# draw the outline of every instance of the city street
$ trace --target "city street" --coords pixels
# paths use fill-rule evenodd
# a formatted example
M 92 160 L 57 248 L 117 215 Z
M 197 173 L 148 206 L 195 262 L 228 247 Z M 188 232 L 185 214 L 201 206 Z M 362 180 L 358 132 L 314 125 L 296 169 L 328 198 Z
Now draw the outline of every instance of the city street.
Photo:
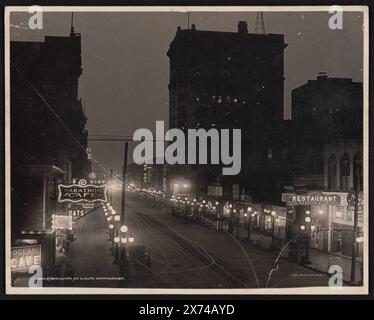
M 126 215 L 125 223 L 128 227 L 128 234 L 134 235 L 135 241 L 131 244 L 126 244 L 128 252 L 143 245 L 150 254 L 151 264 L 146 264 L 136 258 L 134 254 L 131 255 L 131 266 L 124 276 L 125 280 L 118 281 L 118 264 L 113 264 L 114 258 L 110 249 L 111 243 L 108 239 L 108 223 L 101 208 L 76 222 L 75 240 L 72 244 L 68 257 L 75 276 L 82 280 L 75 281 L 74 286 L 99 287 L 105 286 L 114 287 L 170 288 L 251 288 L 264 287 L 269 272 L 276 256 L 272 253 L 255 248 L 244 241 L 239 241 L 222 231 L 217 231 L 211 226 L 188 222 L 172 215 L 165 205 L 156 204 L 138 194 L 127 192 Z M 281 258 L 278 269 L 273 275 L 268 287 L 328 286 L 327 276 L 287 261 Z M 113 206 L 118 212 L 120 207 L 120 191 L 113 195 Z

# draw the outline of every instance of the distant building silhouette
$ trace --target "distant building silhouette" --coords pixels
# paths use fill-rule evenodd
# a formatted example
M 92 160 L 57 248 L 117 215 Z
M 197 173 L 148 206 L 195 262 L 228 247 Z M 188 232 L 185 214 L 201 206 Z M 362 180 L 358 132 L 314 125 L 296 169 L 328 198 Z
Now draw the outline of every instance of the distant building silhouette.
M 326 158 L 326 145 L 338 145 L 344 149 L 353 144 L 357 146 L 362 145 L 363 141 L 363 88 L 362 83 L 354 82 L 349 78 L 328 77 L 326 73 L 320 72 L 315 80 L 310 80 L 305 84 L 292 90 L 292 123 L 294 139 L 292 150 L 293 158 L 289 160 L 294 164 L 294 185 L 298 187 L 308 187 L 316 189 L 337 189 L 332 187 L 327 188 L 326 176 L 324 178 L 327 162 Z M 346 190 L 341 186 L 339 182 L 338 190 Z
M 351 139 L 356 138 L 362 138 L 363 130 L 363 88 L 362 83 L 357 82 L 353 82 L 351 78 L 342 78 L 330 77 L 324 72 L 320 72 L 315 80 L 310 80 L 306 83 L 292 90 L 292 119 L 297 120 L 301 123 L 309 122 L 308 126 L 313 132 L 304 131 L 304 135 L 308 133 L 315 137 L 321 135 L 319 139 L 326 140 L 333 140 L 345 138 Z

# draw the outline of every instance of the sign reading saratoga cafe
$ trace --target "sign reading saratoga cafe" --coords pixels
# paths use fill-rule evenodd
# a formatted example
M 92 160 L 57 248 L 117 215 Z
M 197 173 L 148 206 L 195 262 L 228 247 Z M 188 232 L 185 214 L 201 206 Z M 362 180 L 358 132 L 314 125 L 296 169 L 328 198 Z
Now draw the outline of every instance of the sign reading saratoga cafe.
M 293 193 L 286 194 L 282 194 L 282 201 L 286 202 L 287 205 L 341 205 L 341 195 L 334 193 L 326 193 L 322 192 L 316 193 L 309 192 L 305 194 L 291 194 Z
M 59 183 L 58 188 L 59 193 L 58 200 L 60 202 L 103 202 L 107 202 L 107 185 L 104 184 L 100 185 L 87 184 L 87 182 L 85 179 L 80 179 L 78 184 L 64 185 Z

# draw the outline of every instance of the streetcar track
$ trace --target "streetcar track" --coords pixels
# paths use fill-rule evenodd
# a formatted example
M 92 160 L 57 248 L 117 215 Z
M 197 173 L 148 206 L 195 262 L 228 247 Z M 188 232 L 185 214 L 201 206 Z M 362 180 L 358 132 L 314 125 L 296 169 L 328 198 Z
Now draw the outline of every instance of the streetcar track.
M 210 268 L 215 266 L 217 267 L 223 271 L 233 279 L 241 284 L 241 286 L 246 287 L 248 286 L 228 270 L 216 261 L 216 259 L 210 260 L 212 259 L 211 255 L 207 256 L 203 253 L 202 252 L 201 248 L 203 248 L 201 244 L 193 243 L 193 241 L 187 238 L 176 231 L 167 224 L 154 218 L 149 215 L 144 214 L 139 212 L 136 213 L 144 217 L 142 218 L 146 218 L 148 222 L 151 222 L 162 228 L 169 230 L 178 238 L 182 239 L 186 242 L 187 242 L 193 247 L 195 251 L 199 251 L 197 252 L 201 254 L 198 256 L 203 256 L 205 259 L 209 259 L 211 262 L 209 266 Z M 185 250 L 186 248 L 182 246 Z M 205 253 L 206 251 L 204 247 Z
M 179 270 L 172 266 L 175 270 L 176 271 L 170 271 L 162 273 L 165 274 L 180 274 L 186 278 L 190 281 L 194 282 L 199 286 L 202 284 L 198 282 L 194 279 L 185 274 L 185 272 L 198 271 L 203 271 L 202 267 L 203 268 L 210 266 L 210 264 L 208 265 L 200 266 L 192 268 L 179 269 Z M 192 263 L 196 263 L 196 262 L 192 255 L 192 257 L 183 252 L 184 249 L 185 251 L 185 248 L 168 235 L 164 233 L 164 235 L 168 237 L 172 242 L 179 250 L 175 252 L 177 252 L 180 256 L 181 254 L 185 259 L 194 262 Z M 136 211 L 137 216 L 145 221 L 150 222 L 144 217 L 139 212 L 134 210 L 135 213 Z M 211 283 L 213 282 L 208 278 Z
M 160 274 L 164 275 L 171 274 L 180 274 L 188 280 L 200 286 L 201 284 L 194 279 L 183 273 L 185 272 L 192 271 L 201 270 L 201 267 L 177 270 L 173 265 L 172 268 L 176 270 L 174 271 L 163 271 L 156 274 Z M 182 251 L 178 250 L 179 251 L 175 251 L 180 255 L 181 255 L 186 259 L 191 261 L 195 263 L 194 259 L 187 255 Z M 174 245 L 178 247 L 178 249 L 180 248 L 185 249 L 182 247 L 173 239 L 168 236 L 169 240 L 170 239 Z M 150 222 L 148 220 L 138 214 L 140 213 L 136 211 L 132 208 L 139 218 L 140 218 L 144 221 Z M 147 224 L 143 222 L 142 225 L 143 227 L 150 228 Z M 150 237 L 157 238 L 154 234 Z M 137 221 L 136 224 L 140 224 L 140 221 Z M 168 255 L 164 253 L 165 257 L 166 256 Z M 159 239 L 161 238 L 160 236 Z

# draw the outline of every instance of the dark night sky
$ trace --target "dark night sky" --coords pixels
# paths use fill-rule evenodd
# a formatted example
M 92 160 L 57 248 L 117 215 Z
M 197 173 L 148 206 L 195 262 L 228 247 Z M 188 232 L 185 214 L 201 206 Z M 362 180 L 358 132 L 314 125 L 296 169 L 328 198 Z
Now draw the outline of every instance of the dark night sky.
M 169 65 L 166 53 L 179 25 L 186 29 L 187 23 L 187 13 L 91 13 L 79 12 L 74 15 L 74 31 L 82 33 L 82 57 L 83 71 L 80 81 L 80 95 L 85 102 L 88 120 L 87 128 L 90 135 L 99 134 L 130 135 L 138 128 L 154 128 L 156 120 L 168 120 L 168 97 Z M 330 30 L 328 26 L 329 12 L 264 12 L 266 33 L 283 33 L 288 46 L 285 51 L 285 118 L 289 116 L 291 90 L 316 76 L 319 71 L 327 71 L 330 76 L 351 78 L 355 81 L 362 81 L 363 55 L 363 14 L 359 12 L 344 12 L 343 30 Z M 44 30 L 26 30 L 29 13 L 12 13 L 11 20 L 11 40 L 42 41 L 45 35 L 68 35 L 70 31 L 70 13 L 44 13 Z M 194 23 L 199 30 L 236 31 L 238 20 L 245 20 L 249 23 L 249 32 L 254 32 L 256 13 L 249 12 L 229 13 L 211 13 L 190 13 L 190 23 Z M 119 173 L 123 151 L 123 144 L 116 142 L 92 142 L 91 146 L 95 157 Z

